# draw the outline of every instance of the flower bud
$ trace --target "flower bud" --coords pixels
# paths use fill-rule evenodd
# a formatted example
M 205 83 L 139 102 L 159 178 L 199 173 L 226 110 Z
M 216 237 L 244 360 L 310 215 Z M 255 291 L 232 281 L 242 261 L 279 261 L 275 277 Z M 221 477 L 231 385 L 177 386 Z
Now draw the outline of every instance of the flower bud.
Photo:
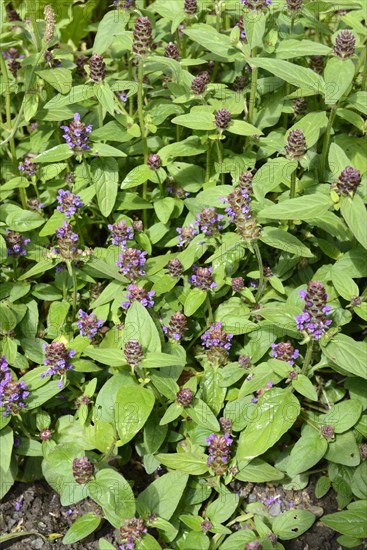
M 233 278 L 231 282 L 232 290 L 235 292 L 239 292 L 245 287 L 244 280 L 242 277 L 235 277 L 237 278 Z
M 209 520 L 205 520 L 201 523 L 200 527 L 203 532 L 206 533 L 213 527 L 213 525 Z
M 165 49 L 164 56 L 175 60 L 179 60 L 180 58 L 180 56 L 178 48 L 174 43 L 170 42 L 169 42 Z
M 329 425 L 323 425 L 325 426 L 321 426 L 320 430 L 321 434 L 325 439 L 329 440 L 333 440 L 334 438 L 334 430 L 333 426 Z
M 103 57 L 95 53 L 96 54 L 93 54 L 89 61 L 90 73 L 90 77 L 93 81 L 98 82 L 100 82 L 104 80 L 106 75 L 106 71 L 105 70 L 106 66 Z
M 299 128 L 290 132 L 288 136 L 288 142 L 285 148 L 285 153 L 288 158 L 297 160 L 301 158 L 305 155 L 307 149 L 306 146 L 306 142 L 305 137 L 303 133 Z
M 322 75 L 323 74 L 324 66 L 324 57 L 319 55 L 312 55 L 310 59 L 310 68 L 315 72 L 318 74 Z
M 54 36 L 55 26 L 55 13 L 51 5 L 46 5 L 44 9 L 45 28 L 44 37 L 43 37 L 45 42 L 47 43 L 52 40 Z
M 129 366 L 134 367 L 140 364 L 144 357 L 144 355 L 142 347 L 137 340 L 130 340 L 125 344 L 124 351 L 125 358 Z
M 351 166 L 347 166 L 341 173 L 337 182 L 331 185 L 332 189 L 336 191 L 339 195 L 348 196 L 353 196 L 361 182 L 361 174 L 359 170 L 355 169 Z
M 148 17 L 140 17 L 136 19 L 134 28 L 133 33 L 133 53 L 137 55 L 146 55 L 152 47 L 152 26 Z
M 232 119 L 232 115 L 231 114 L 226 108 L 223 108 L 216 111 L 215 116 L 215 123 L 218 129 L 223 130 L 227 128 L 230 124 Z
M 192 403 L 194 395 L 191 389 L 189 388 L 182 388 L 176 395 L 176 400 L 178 404 L 184 407 L 188 406 Z
M 80 458 L 75 458 L 73 461 L 73 475 L 76 482 L 81 485 L 88 483 L 91 479 L 94 473 L 94 467 L 93 465 L 87 456 Z
M 190 15 L 194 15 L 197 13 L 198 9 L 197 0 L 185 0 L 184 3 L 184 8 L 185 14 Z
M 356 40 L 353 34 L 350 30 L 342 30 L 337 36 L 335 42 L 333 50 L 337 57 L 343 60 L 347 59 L 353 56 L 355 51 Z
M 191 88 L 192 92 L 196 95 L 202 95 L 205 91 L 207 86 L 210 82 L 210 76 L 208 72 L 203 72 L 194 78 L 192 82 Z
M 147 161 L 147 165 L 153 170 L 158 171 L 161 166 L 161 159 L 159 155 L 157 154 L 150 154 Z
M 303 5 L 303 0 L 287 0 L 287 6 L 288 10 L 291 12 L 292 16 L 293 14 L 301 9 Z
M 172 276 L 176 277 L 180 277 L 181 276 L 183 272 L 183 268 L 182 264 L 178 258 L 174 258 L 174 259 L 168 261 L 167 267 L 168 273 Z
M 302 116 L 306 114 L 307 110 L 307 101 L 305 97 L 299 97 L 294 100 L 293 103 L 294 114 L 297 116 Z

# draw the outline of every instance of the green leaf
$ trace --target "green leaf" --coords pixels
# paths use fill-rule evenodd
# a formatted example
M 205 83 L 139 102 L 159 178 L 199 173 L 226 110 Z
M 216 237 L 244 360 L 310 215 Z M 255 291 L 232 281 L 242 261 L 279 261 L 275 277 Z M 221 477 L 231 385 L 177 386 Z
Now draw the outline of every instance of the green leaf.
M 184 407 L 175 402 L 174 402 L 167 408 L 163 416 L 160 421 L 160 425 L 165 425 L 177 419 L 184 411 Z
M 287 473 L 292 478 L 301 473 L 306 471 L 318 463 L 326 453 L 328 446 L 326 439 L 321 436 L 319 432 L 315 431 L 304 435 L 297 441 L 292 450 L 287 465 Z
M 173 355 L 163 353 L 159 353 L 149 352 L 145 356 L 140 366 L 143 368 L 155 368 L 177 366 L 185 366 L 186 362 L 184 358 Z
M 347 466 L 357 466 L 360 462 L 360 453 L 353 433 L 350 431 L 335 436 L 335 440 L 330 442 L 325 458 L 329 461 Z
M 144 425 L 148 418 L 154 406 L 155 398 L 152 391 L 139 385 L 133 386 L 122 386 L 119 390 L 116 397 L 115 419 L 116 425 L 122 445 L 130 441 Z
M 174 143 L 167 145 L 158 151 L 161 158 L 163 164 L 166 164 L 169 159 L 178 157 L 189 156 L 193 156 L 201 154 L 205 152 L 207 148 L 206 145 L 202 145 L 198 137 L 194 136 L 190 136 L 184 140 Z
M 100 159 L 94 159 L 91 164 L 91 168 L 96 192 L 98 206 L 103 216 L 108 217 L 112 211 L 116 200 L 118 188 L 118 162 L 113 158 L 102 158 Z
M 90 512 L 76 519 L 67 532 L 62 541 L 63 544 L 68 545 L 83 539 L 95 531 L 99 526 L 101 522 L 102 518 L 98 516 L 91 512 Z
M 296 379 L 292 381 L 292 385 L 297 392 L 304 396 L 313 401 L 317 401 L 318 399 L 317 393 L 315 388 L 311 381 L 305 376 L 301 374 L 299 374 Z
M 10 465 L 13 447 L 13 443 L 14 439 L 13 430 L 8 426 L 3 428 L 0 432 L 0 443 L 1 447 L 0 460 L 0 471 L 6 471 L 9 469 Z
M 246 34 L 246 39 L 251 49 L 258 47 L 263 48 L 263 37 L 265 32 L 266 24 L 266 17 L 264 13 L 259 12 L 255 10 L 254 12 L 248 11 L 243 16 L 243 21 L 244 27 Z
M 244 121 L 237 120 L 233 120 L 226 130 L 233 134 L 245 136 L 259 136 L 263 134 L 263 132 L 257 128 L 250 124 Z
M 322 93 L 324 86 L 324 81 L 320 76 L 310 69 L 282 60 L 271 58 L 251 58 L 251 62 L 252 64 L 269 72 L 288 83 L 298 87 L 305 93 L 309 90 L 315 91 L 317 93 Z
M 57 95 L 47 102 L 44 107 L 46 109 L 53 109 L 78 103 L 86 101 L 95 95 L 95 89 L 93 85 L 89 85 L 81 84 L 83 85 L 74 86 L 67 95 Z
M 48 338 L 54 339 L 58 337 L 62 334 L 62 329 L 68 312 L 70 308 L 70 302 L 59 301 L 61 302 L 52 302 L 48 312 L 47 321 L 47 334 Z
M 331 481 L 329 477 L 325 476 L 321 476 L 317 481 L 315 487 L 315 495 L 318 500 L 327 494 L 331 486 Z
M 41 153 L 35 157 L 34 162 L 40 163 L 47 162 L 57 162 L 68 159 L 73 156 L 73 152 L 67 144 L 62 144 L 54 147 Z
M 207 460 L 207 456 L 203 454 L 199 454 L 189 453 L 184 452 L 182 453 L 162 454 L 162 453 L 156 455 L 157 460 L 164 465 L 169 468 L 183 472 L 192 475 L 202 475 L 208 471 Z
M 171 122 L 178 125 L 183 126 L 190 129 L 197 130 L 215 130 L 216 126 L 214 120 L 214 116 L 212 113 L 205 111 L 196 110 L 184 115 L 180 115 L 172 119 Z
M 291 161 L 282 157 L 273 159 L 269 159 L 256 173 L 253 179 L 253 188 L 255 196 L 258 200 L 264 197 L 269 192 L 275 189 L 281 183 L 290 179 L 292 173 L 296 170 L 298 163 L 297 161 Z
M 215 416 L 208 405 L 203 401 L 201 399 L 195 398 L 191 406 L 186 408 L 187 413 L 197 425 L 202 427 L 208 429 L 213 432 L 216 432 L 220 430 L 219 424 Z
M 356 341 L 352 338 L 343 334 L 338 334 L 334 336 L 332 340 L 325 344 L 326 343 L 321 342 L 322 349 L 327 358 L 340 367 L 346 372 L 367 379 L 367 374 L 365 362 L 367 351 L 367 343 L 360 341 Z
M 151 169 L 147 165 L 143 164 L 132 169 L 127 175 L 123 181 L 121 185 L 121 189 L 126 189 L 130 188 L 135 187 L 144 183 L 151 177 L 152 173 Z
M 68 506 L 84 499 L 87 495 L 87 493 L 85 485 L 78 485 L 75 481 L 72 471 L 72 465 L 73 459 L 84 455 L 84 451 L 82 445 L 77 443 L 64 443 L 58 445 L 49 451 L 42 462 L 42 471 L 46 480 L 53 489 L 59 493 L 62 506 Z
M 51 269 L 61 262 L 47 259 L 43 259 L 45 260 L 42 260 L 30 269 L 24 274 L 19 276 L 19 280 L 23 280 L 29 278 L 31 278 L 38 274 L 43 273 Z
M 325 103 L 331 105 L 335 105 L 348 89 L 353 81 L 355 73 L 355 67 L 354 63 L 351 59 L 343 60 L 336 57 L 331 57 L 327 62 L 324 70 L 325 90 Z
M 39 70 L 35 73 L 59 92 L 59 93 L 66 94 L 70 92 L 72 85 L 72 74 L 70 70 L 63 68 L 59 67 L 53 69 Z
M 41 215 L 36 212 L 21 210 L 11 212 L 6 219 L 6 223 L 9 229 L 20 232 L 29 231 L 36 228 L 45 223 L 45 219 Z
M 62 391 L 63 388 L 59 388 L 59 380 L 50 380 L 49 382 L 31 392 L 29 397 L 27 399 L 27 409 L 29 410 L 40 407 L 43 404 Z M 44 370 L 48 370 L 45 367 Z
M 167 224 L 176 206 L 176 202 L 174 198 L 170 197 L 165 197 L 154 202 L 153 206 L 155 211 L 158 218 L 163 224 Z
M 144 491 L 139 494 L 137 501 L 138 512 L 139 514 L 139 506 L 146 507 L 150 513 L 154 513 L 163 519 L 170 520 L 176 509 L 185 490 L 189 475 L 189 474 L 177 471 L 173 471 L 162 476 L 149 485 Z
M 122 158 L 128 156 L 124 152 L 119 149 L 116 148 L 104 143 L 94 143 L 91 147 L 90 154 L 94 155 L 98 157 L 118 157 Z
M 331 48 L 315 41 L 307 40 L 286 39 L 281 41 L 276 49 L 276 57 L 283 59 L 288 59 L 302 57 L 304 56 L 317 55 L 327 56 L 330 52 Z
M 230 518 L 235 511 L 239 503 L 239 497 L 238 495 L 227 490 L 225 490 L 221 486 L 221 493 L 219 494 L 217 499 L 210 503 L 206 509 L 206 515 L 212 523 L 216 524 L 220 524 L 224 522 Z
M 256 458 L 242 468 L 241 462 L 238 463 L 239 471 L 236 475 L 236 479 L 243 481 L 257 483 L 261 483 L 280 480 L 284 478 L 284 474 L 278 469 L 269 464 L 263 460 L 258 458 Z
M 122 34 L 130 18 L 128 10 L 113 10 L 108 12 L 99 23 L 93 46 L 93 52 L 102 55 L 111 45 L 117 35 Z
M 330 197 L 318 193 L 313 195 L 304 196 L 291 199 L 287 199 L 274 205 L 265 208 L 259 212 L 258 216 L 259 220 L 270 219 L 293 219 L 306 220 L 321 218 L 327 211 L 331 205 Z
M 341 213 L 348 226 L 359 243 L 367 250 L 367 210 L 362 198 L 359 194 L 355 194 L 353 198 L 347 197 L 341 197 Z
M 189 291 L 186 297 L 184 308 L 184 314 L 189 317 L 195 313 L 205 301 L 207 293 L 199 288 L 194 288 Z
M 359 509 L 355 509 L 347 510 L 323 516 L 322 522 L 329 527 L 345 535 L 349 535 L 354 537 L 363 538 L 367 536 L 366 509 L 361 508 Z
M 102 507 L 106 519 L 116 528 L 120 528 L 124 520 L 135 516 L 135 501 L 133 492 L 130 485 L 120 473 L 108 468 L 96 472 L 95 479 L 89 482 L 87 486 L 88 495 L 98 504 Z
M 316 518 L 314 514 L 306 510 L 297 509 L 285 512 L 276 517 L 273 522 L 272 527 L 273 532 L 282 540 L 289 540 L 297 538 L 307 531 L 313 524 Z
M 224 58 L 228 62 L 232 53 L 236 53 L 236 50 L 234 50 L 229 37 L 222 33 L 217 32 L 212 26 L 205 24 L 195 24 L 185 29 L 185 34 L 192 40 L 213 53 Z
M 264 242 L 271 247 L 280 249 L 292 254 L 303 257 L 313 257 L 312 252 L 296 237 L 290 233 L 283 230 L 268 226 L 263 229 L 260 236 L 260 240 Z
M 328 120 L 326 114 L 323 110 L 322 112 L 317 112 L 309 113 L 303 117 L 298 121 L 286 132 L 285 139 L 287 140 L 290 132 L 297 129 L 302 131 L 305 137 L 307 150 L 315 145 L 319 139 L 320 133 L 327 125 Z
M 125 322 L 125 330 L 127 335 L 132 334 L 136 340 L 137 339 L 144 349 L 145 351 L 161 353 L 161 340 L 157 328 L 148 311 L 140 302 L 134 301 L 128 310 Z
M 345 432 L 354 426 L 358 421 L 362 413 L 362 405 L 360 401 L 353 399 L 336 403 L 327 414 L 319 416 L 318 422 L 324 425 L 332 425 L 336 434 Z
M 83 354 L 102 364 L 107 365 L 113 367 L 119 367 L 127 364 L 122 350 L 118 349 L 110 348 L 95 348 L 90 346 L 83 350 Z
M 39 231 L 39 236 L 42 236 L 41 237 L 55 234 L 56 229 L 62 226 L 65 219 L 65 215 L 61 212 L 55 210 L 48 220 L 47 221 L 43 228 Z
M 276 388 L 273 388 L 263 394 L 260 398 L 255 409 L 254 418 L 250 420 L 246 428 L 241 434 L 237 453 L 241 460 L 251 459 L 262 454 L 276 443 L 280 439 L 283 434 L 287 432 L 294 423 L 300 412 L 300 405 L 298 399 L 288 391 Z

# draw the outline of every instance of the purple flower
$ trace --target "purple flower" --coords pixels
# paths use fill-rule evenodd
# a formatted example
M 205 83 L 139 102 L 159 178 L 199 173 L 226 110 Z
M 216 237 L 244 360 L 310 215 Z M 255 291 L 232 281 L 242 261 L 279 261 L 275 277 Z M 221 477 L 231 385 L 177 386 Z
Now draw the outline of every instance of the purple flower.
M 217 284 L 213 280 L 212 274 L 213 272 L 213 268 L 205 268 L 199 267 L 194 264 L 193 266 L 193 274 L 189 278 L 189 282 L 194 285 L 194 286 L 203 290 L 210 290 L 216 288 Z
M 223 227 L 222 225 L 218 225 L 223 218 L 223 215 L 216 213 L 215 208 L 205 208 L 195 217 L 198 219 L 194 222 L 205 236 L 211 236 L 218 233 Z
M 207 349 L 207 356 L 209 361 L 216 364 L 221 365 L 226 364 L 228 357 L 231 347 L 231 341 L 233 337 L 233 334 L 227 334 L 222 328 L 222 322 L 215 322 L 201 337 L 203 347 Z
M 88 336 L 89 339 L 93 339 L 93 338 L 97 333 L 99 329 L 103 326 L 104 322 L 103 320 L 97 320 L 95 313 L 88 314 L 84 311 L 81 308 L 78 312 L 79 319 L 76 323 L 79 329 L 82 336 Z
M 59 206 L 57 206 L 57 210 L 65 214 L 66 218 L 69 218 L 76 213 L 77 209 L 83 206 L 83 202 L 81 201 L 80 197 L 74 194 L 67 190 L 61 189 L 58 192 L 57 201 L 59 202 Z
M 198 234 L 198 230 L 196 229 L 195 229 L 194 225 L 190 224 L 189 226 L 178 228 L 176 230 L 179 235 L 178 240 L 178 246 L 181 247 L 190 242 L 191 242 L 194 237 Z
M 78 239 L 79 239 L 78 234 L 73 232 L 71 225 L 64 219 L 63 226 L 56 229 L 56 236 L 58 240 L 58 246 L 55 250 L 55 252 L 60 254 L 64 259 L 69 261 L 73 259 L 77 253 L 77 249 Z
M 217 435 L 213 433 L 205 440 L 209 447 L 208 451 L 209 455 L 207 461 L 208 466 L 214 471 L 215 475 L 219 476 L 223 475 L 226 471 L 228 467 L 228 463 L 231 457 L 231 453 L 230 448 L 233 442 L 232 438 L 230 436 L 228 432 L 223 435 Z
M 127 241 L 128 240 L 132 240 L 134 237 L 134 232 L 132 227 L 127 225 L 126 220 L 122 220 L 108 225 L 108 228 L 111 232 L 111 240 L 114 245 L 121 245 L 125 246 Z
M 241 0 L 241 3 L 245 5 L 248 9 L 252 10 L 261 11 L 265 9 L 268 6 L 272 4 L 272 0 Z
M 167 335 L 170 340 L 177 342 L 181 340 L 185 333 L 187 329 L 187 320 L 185 315 L 180 312 L 176 312 L 171 318 L 167 326 L 162 327 L 164 333 Z
M 135 547 L 135 542 L 141 541 L 143 537 L 148 531 L 142 518 L 132 518 L 130 519 L 126 519 L 120 529 L 120 534 L 121 540 L 124 544 L 119 546 L 120 550 L 133 550 Z
M 25 246 L 30 243 L 30 239 L 25 239 L 20 233 L 10 230 L 6 230 L 5 239 L 7 246 L 7 251 L 9 256 L 26 256 L 26 250 Z
M 139 301 L 144 307 L 151 308 L 154 306 L 154 302 L 153 297 L 156 291 L 149 291 L 134 284 L 130 284 L 127 288 L 128 288 L 127 297 L 127 301 L 121 303 L 121 305 L 124 309 L 128 309 L 134 301 Z
M 122 247 L 119 255 L 119 259 L 115 264 L 120 268 L 120 272 L 124 274 L 128 278 L 131 280 L 134 280 L 145 275 L 146 251 L 143 252 L 137 249 L 132 248 L 128 248 Z
M 299 354 L 299 350 L 294 348 L 290 342 L 282 342 L 277 344 L 273 343 L 271 345 L 272 350 L 271 355 L 279 360 L 288 362 L 290 365 L 294 365 L 294 360 L 298 358 Z
M 310 281 L 306 291 L 304 290 L 299 291 L 300 296 L 305 302 L 305 306 L 302 314 L 295 317 L 297 324 L 297 329 L 304 332 L 313 339 L 319 340 L 331 324 L 332 320 L 327 318 L 331 311 L 331 307 L 326 304 L 328 297 L 323 284 L 318 281 Z
M 59 387 L 63 387 L 63 382 L 65 375 L 68 370 L 72 369 L 72 364 L 68 361 L 75 355 L 76 351 L 74 350 L 67 350 L 64 343 L 60 342 L 54 342 L 49 345 L 46 344 L 42 347 L 45 349 L 45 353 L 46 357 L 43 364 L 49 367 L 45 372 L 41 374 L 41 378 L 48 376 L 56 375 L 60 375 L 61 377 L 59 384 Z
M 70 122 L 69 126 L 63 125 L 61 127 L 65 132 L 63 136 L 66 142 L 71 149 L 73 149 L 76 154 L 80 154 L 85 151 L 90 150 L 90 146 L 88 144 L 89 139 L 88 134 L 92 133 L 92 125 L 87 126 L 82 122 L 80 120 L 80 114 L 75 112 L 74 116 L 74 120 Z
M 38 168 L 38 167 L 37 163 L 33 162 L 34 157 L 37 156 L 31 153 L 27 153 L 23 158 L 23 161 L 19 164 L 18 169 L 18 170 L 22 172 L 24 176 L 31 176 L 35 174 Z
M 23 505 L 24 501 L 24 496 L 22 495 L 16 500 L 15 505 L 15 509 L 16 511 L 20 511 Z
M 239 19 L 236 24 L 240 31 L 240 40 L 241 42 L 245 40 L 246 38 L 246 33 L 244 27 L 244 17 L 242 14 L 239 18 Z
M 13 381 L 11 373 L 5 356 L 0 357 L 0 406 L 5 408 L 3 415 L 5 417 L 11 414 L 19 414 L 20 411 L 26 407 L 25 401 L 29 394 L 28 388 L 23 381 Z

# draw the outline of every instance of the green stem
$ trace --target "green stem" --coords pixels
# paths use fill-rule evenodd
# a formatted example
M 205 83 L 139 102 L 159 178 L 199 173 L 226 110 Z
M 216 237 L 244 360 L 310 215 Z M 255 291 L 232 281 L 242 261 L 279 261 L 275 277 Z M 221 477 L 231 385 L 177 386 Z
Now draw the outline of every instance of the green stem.
M 330 112 L 329 119 L 326 131 L 324 136 L 323 145 L 320 163 L 320 172 L 319 174 L 320 182 L 325 182 L 325 175 L 326 161 L 328 152 L 331 132 L 336 115 L 337 105 L 334 105 Z
M 365 47 L 364 52 L 364 67 L 363 71 L 361 88 L 363 92 L 366 88 L 367 82 L 367 50 Z
M 143 78 L 144 74 L 143 67 L 143 58 L 139 58 L 138 79 L 138 116 L 140 129 L 143 148 L 144 158 L 144 163 L 147 164 L 148 156 L 148 148 L 144 118 L 143 107 Z M 147 201 L 147 182 L 144 182 L 143 187 L 143 199 Z M 144 209 L 143 214 L 143 220 L 144 228 L 147 228 L 147 211 L 148 210 Z
M 293 34 L 294 30 L 294 21 L 295 23 L 294 17 L 291 17 L 290 32 L 291 36 Z
M 255 104 L 256 99 L 257 83 L 258 71 L 257 67 L 252 67 L 252 79 L 250 97 L 249 104 L 248 117 L 248 121 L 251 125 L 252 124 Z M 257 50 L 255 46 L 252 51 L 252 57 L 256 57 Z
M 208 140 L 208 146 L 206 158 L 206 175 L 205 180 L 206 184 L 210 179 L 211 167 L 211 142 L 212 141 Z
M 259 272 L 259 284 L 257 292 L 255 298 L 257 304 L 262 296 L 264 289 L 264 271 L 262 259 L 260 250 L 257 242 L 255 241 L 253 244 L 253 248 L 258 262 Z
M 162 180 L 161 179 L 158 170 L 156 173 L 158 181 L 159 188 L 161 197 L 165 196 L 164 195 Z
M 297 170 L 293 170 L 295 171 L 291 174 L 291 181 L 290 194 L 290 198 L 294 198 L 296 194 L 296 188 Z
M 206 303 L 208 311 L 208 320 L 209 324 L 212 324 L 213 320 L 213 313 L 211 304 L 210 299 L 209 293 L 207 293 L 206 298 Z
M 92 185 L 93 187 L 94 183 L 91 173 L 89 165 L 85 157 L 83 155 L 83 163 L 85 167 L 87 175 L 87 179 L 88 178 L 91 185 Z
M 307 348 L 305 357 L 302 369 L 302 374 L 307 376 L 307 374 L 312 357 L 313 349 L 313 342 L 314 341 L 310 340 L 307 345 Z
M 42 42 L 37 22 L 36 16 L 36 12 L 35 10 L 37 9 L 38 3 L 33 2 L 32 0 L 28 0 L 27 5 L 27 10 L 30 17 L 36 41 L 37 51 L 40 51 L 42 48 Z
M 216 144 L 218 160 L 218 163 L 220 167 L 221 175 L 220 173 L 221 183 L 224 184 L 224 173 L 222 172 L 223 166 L 222 167 L 223 161 L 222 156 L 221 145 L 219 141 L 220 140 L 216 140 Z
M 128 69 L 129 81 L 133 82 L 133 72 L 132 61 L 129 55 L 128 60 Z M 134 111 L 134 96 L 131 95 L 129 98 L 129 113 L 130 117 L 133 117 Z
M 77 279 L 75 267 L 72 265 L 71 264 L 72 273 L 73 293 L 73 301 L 72 310 L 73 320 L 75 320 L 76 313 L 77 307 Z

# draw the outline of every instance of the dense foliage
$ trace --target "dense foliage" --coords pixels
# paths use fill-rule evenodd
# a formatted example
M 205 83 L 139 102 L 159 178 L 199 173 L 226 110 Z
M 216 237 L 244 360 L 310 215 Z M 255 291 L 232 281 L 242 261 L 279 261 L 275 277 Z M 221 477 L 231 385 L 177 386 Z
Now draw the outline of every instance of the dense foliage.
M 366 324 L 367 172 L 365 151 L 367 66 L 364 0 L 349 0 L 336 6 L 334 0 L 116 0 L 112 5 L 98 0 L 53 2 L 16 0 L 1 2 L 2 31 L 1 84 L 4 97 L 1 128 L 3 161 L 0 215 L 1 288 L 0 443 L 1 497 L 16 482 L 45 478 L 67 507 L 89 496 L 99 507 L 75 521 L 62 540 L 65 545 L 80 541 L 106 521 L 116 528 L 115 546 L 101 537 L 100 550 L 177 548 L 181 550 L 283 548 L 282 541 L 298 537 L 315 523 L 313 512 L 284 502 L 273 512 L 277 485 L 298 490 L 307 487 L 311 473 L 319 472 L 316 497 L 335 490 L 340 510 L 321 519 L 340 534 L 338 542 L 345 547 L 357 546 L 366 535 L 367 471 Z M 241 485 L 269 482 L 275 491 L 262 502 L 248 502 Z M 146 488 L 139 492 L 134 482 L 137 468 Z

